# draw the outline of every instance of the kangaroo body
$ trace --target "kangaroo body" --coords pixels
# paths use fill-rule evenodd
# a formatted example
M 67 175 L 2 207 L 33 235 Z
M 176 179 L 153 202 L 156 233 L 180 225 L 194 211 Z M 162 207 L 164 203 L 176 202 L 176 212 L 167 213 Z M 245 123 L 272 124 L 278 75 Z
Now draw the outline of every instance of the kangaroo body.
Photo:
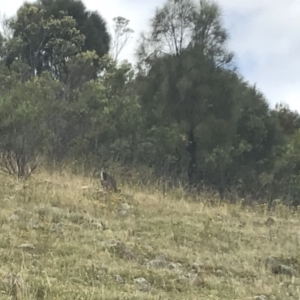
M 110 175 L 102 170 L 101 173 L 101 184 L 104 190 L 108 191 L 119 192 L 118 188 L 117 190 L 117 185 L 115 179 Z

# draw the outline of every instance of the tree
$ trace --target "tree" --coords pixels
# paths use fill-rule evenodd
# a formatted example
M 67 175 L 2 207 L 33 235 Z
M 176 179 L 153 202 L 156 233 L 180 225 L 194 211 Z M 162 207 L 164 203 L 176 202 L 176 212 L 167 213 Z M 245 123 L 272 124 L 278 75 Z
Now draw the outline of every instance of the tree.
M 43 71 L 48 70 L 56 79 L 63 80 L 66 73 L 66 63 L 68 59 L 82 51 L 82 46 L 84 42 L 84 35 L 79 32 L 76 28 L 76 22 L 72 17 L 66 16 L 62 16 L 58 20 L 51 17 L 44 19 L 44 11 L 35 5 L 25 4 L 17 11 L 17 18 L 10 19 L 10 26 L 13 30 L 13 38 L 8 41 L 9 55 L 7 61 L 8 66 L 18 58 L 30 66 L 32 75 L 40 75 Z
M 12 32 L 8 24 L 8 20 L 9 20 L 5 14 L 2 14 L 2 16 L 0 12 L 0 28 L 2 29 L 0 29 L 2 36 L 6 39 L 7 39 L 11 38 L 13 33 Z
M 200 5 L 194 14 L 192 36 L 190 46 L 197 46 L 200 51 L 207 57 L 214 61 L 218 66 L 226 67 L 231 66 L 231 62 L 233 58 L 233 53 L 229 51 L 224 47 L 228 39 L 228 32 L 223 28 L 221 20 L 221 10 L 219 6 L 214 1 L 204 0 L 200 0 Z
M 272 112 L 278 120 L 281 127 L 285 135 L 288 137 L 292 136 L 299 128 L 300 130 L 300 116 L 298 112 L 290 110 L 287 104 L 281 103 L 277 104 L 276 104 L 275 108 Z
M 5 59 L 5 55 L 6 51 L 5 46 L 6 41 L 4 37 L 1 33 L 0 31 L 0 62 L 3 62 Z
M 239 77 L 235 84 L 235 94 L 236 100 L 235 111 L 233 115 L 236 120 L 233 123 L 231 135 L 224 135 L 226 139 L 226 147 L 221 147 L 216 143 L 214 147 L 208 150 L 202 157 L 201 164 L 205 170 L 205 179 L 208 184 L 213 183 L 214 187 L 223 186 L 224 189 L 233 189 L 240 197 L 251 196 L 256 199 L 266 197 L 270 197 L 272 189 L 272 174 L 275 163 L 282 150 L 281 149 L 285 142 L 277 118 L 272 114 L 265 98 L 262 93 Z M 211 140 L 216 141 L 216 137 L 221 140 L 222 136 L 214 134 L 209 136 Z M 206 140 L 202 138 L 202 143 L 207 144 Z
M 199 138 L 197 134 L 199 128 L 208 120 L 214 119 L 215 124 L 223 124 L 217 128 L 226 135 L 231 133 L 231 122 L 236 100 L 233 96 L 233 86 L 237 76 L 227 68 L 231 61 L 233 55 L 228 55 L 225 45 L 227 37 L 226 32 L 221 26 L 220 14 L 219 9 L 215 4 L 207 1 L 200 1 L 200 6 L 196 6 L 191 0 L 168 0 L 162 8 L 157 10 L 151 23 L 150 34 L 140 42 L 137 54 L 141 63 L 146 63 L 148 67 L 147 72 L 141 72 L 140 76 L 149 84 L 151 79 L 155 83 L 151 92 L 155 99 L 163 103 L 163 114 L 176 121 L 186 123 L 186 132 L 187 150 L 189 157 L 188 175 L 190 184 L 194 184 L 199 181 L 199 167 L 197 161 Z M 150 100 L 147 96 L 142 96 Z
M 81 1 L 73 0 L 40 0 L 32 4 L 26 3 L 18 10 L 16 18 L 9 19 L 9 27 L 13 33 L 13 38 L 8 41 L 9 54 L 7 60 L 7 65 L 10 66 L 12 62 L 18 58 L 28 64 L 32 70 L 32 75 L 39 75 L 46 70 L 50 71 L 54 77 L 65 82 L 68 75 L 68 71 L 66 66 L 66 62 L 81 52 L 94 51 L 99 58 L 109 51 L 110 38 L 106 28 L 106 24 L 100 15 L 96 12 L 87 11 L 84 5 Z M 97 58 L 93 61 L 95 69 L 93 76 L 94 80 L 97 76 Z
M 101 57 L 107 53 L 108 53 L 110 46 L 110 36 L 108 32 L 106 23 L 99 13 L 94 11 L 88 11 L 85 6 L 81 0 L 37 0 L 36 4 L 44 11 L 44 17 L 48 18 L 52 16 L 56 19 L 60 19 L 62 12 L 66 16 L 72 17 L 76 22 L 75 28 L 80 31 L 79 32 L 85 36 L 85 38 L 83 46 L 82 51 L 95 51 L 98 56 Z
M 278 198 L 282 199 L 285 204 L 299 206 L 300 186 L 300 159 L 299 155 L 300 147 L 300 131 L 298 128 L 294 133 L 289 140 L 289 142 L 282 147 L 280 152 L 277 156 L 274 168 L 271 173 L 271 177 L 272 179 L 271 184 L 272 196 L 271 200 Z
M 159 9 L 157 8 L 154 16 L 151 20 L 150 30 L 148 38 L 144 39 L 144 43 L 150 43 L 153 47 L 152 51 L 157 54 L 173 54 L 177 56 L 187 47 L 190 42 L 192 35 L 193 24 L 196 6 L 192 0 L 169 0 Z M 147 56 L 151 55 L 151 53 L 143 53 Z M 142 43 L 141 46 L 145 46 Z
M 42 76 L 39 78 L 36 77 L 31 80 L 24 82 L 15 82 L 13 88 L 9 89 L 0 96 L 0 116 L 1 120 L 0 129 L 0 169 L 5 172 L 11 175 L 16 175 L 20 178 L 27 178 L 35 169 L 37 165 L 37 157 L 46 153 L 49 151 L 49 143 L 51 135 L 47 126 L 48 113 L 49 113 L 48 107 L 52 104 L 53 97 L 52 96 L 53 91 L 48 83 L 50 79 L 46 76 Z
M 177 56 L 184 50 L 188 48 L 197 46 L 198 51 L 201 51 L 206 57 L 211 59 L 217 64 L 224 67 L 232 61 L 233 54 L 225 48 L 225 44 L 228 39 L 228 32 L 223 28 L 221 20 L 221 9 L 215 2 L 208 0 L 200 0 L 200 5 L 195 5 L 194 1 L 190 0 L 167 0 L 163 7 L 156 10 L 155 16 L 151 20 L 151 26 L 148 34 L 142 33 L 140 44 L 136 54 L 141 62 L 160 55 L 169 54 Z
M 113 18 L 114 24 L 113 30 L 114 29 L 113 41 L 111 49 L 113 59 L 117 61 L 118 57 L 128 42 L 131 36 L 134 31 L 130 28 L 129 27 L 129 23 L 130 21 L 123 17 L 120 16 Z

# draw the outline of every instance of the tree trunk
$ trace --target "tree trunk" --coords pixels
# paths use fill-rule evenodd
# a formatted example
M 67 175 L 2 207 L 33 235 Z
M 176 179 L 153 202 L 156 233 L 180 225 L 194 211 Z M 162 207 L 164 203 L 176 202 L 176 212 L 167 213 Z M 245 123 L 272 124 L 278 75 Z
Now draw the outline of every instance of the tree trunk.
M 189 154 L 188 176 L 189 185 L 191 186 L 196 185 L 195 175 L 197 168 L 197 159 L 196 155 L 197 151 L 197 144 L 195 140 L 194 131 L 194 129 L 191 125 L 191 127 L 188 134 L 188 143 L 187 150 Z

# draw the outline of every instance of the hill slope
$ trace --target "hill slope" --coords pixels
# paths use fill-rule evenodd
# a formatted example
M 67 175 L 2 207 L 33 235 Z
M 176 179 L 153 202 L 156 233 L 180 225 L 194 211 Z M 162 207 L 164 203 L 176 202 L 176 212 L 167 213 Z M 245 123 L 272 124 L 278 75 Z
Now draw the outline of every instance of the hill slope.
M 123 185 L 121 194 L 104 194 L 96 190 L 98 183 L 87 178 L 55 173 L 41 173 L 24 183 L 5 177 L 0 177 L 1 226 L 0 237 L 0 252 L 1 266 L 0 271 L 1 299 L 40 299 L 213 299 L 254 299 L 259 295 L 266 295 L 256 299 L 299 299 L 300 282 L 298 277 L 299 237 L 299 215 L 282 206 L 268 213 L 264 205 L 252 209 L 229 204 L 209 205 L 209 198 L 197 203 L 182 199 L 177 201 L 170 195 L 164 197 L 157 192 L 142 191 L 142 188 L 130 188 Z

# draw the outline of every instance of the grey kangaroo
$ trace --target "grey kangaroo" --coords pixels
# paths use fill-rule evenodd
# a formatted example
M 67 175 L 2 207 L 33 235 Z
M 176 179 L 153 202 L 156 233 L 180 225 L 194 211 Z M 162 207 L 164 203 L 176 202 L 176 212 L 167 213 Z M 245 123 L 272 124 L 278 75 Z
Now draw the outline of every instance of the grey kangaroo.
M 121 190 L 117 189 L 117 185 L 115 179 L 110 175 L 102 170 L 101 171 L 101 184 L 104 190 L 105 189 L 107 191 L 120 192 L 120 191 Z

